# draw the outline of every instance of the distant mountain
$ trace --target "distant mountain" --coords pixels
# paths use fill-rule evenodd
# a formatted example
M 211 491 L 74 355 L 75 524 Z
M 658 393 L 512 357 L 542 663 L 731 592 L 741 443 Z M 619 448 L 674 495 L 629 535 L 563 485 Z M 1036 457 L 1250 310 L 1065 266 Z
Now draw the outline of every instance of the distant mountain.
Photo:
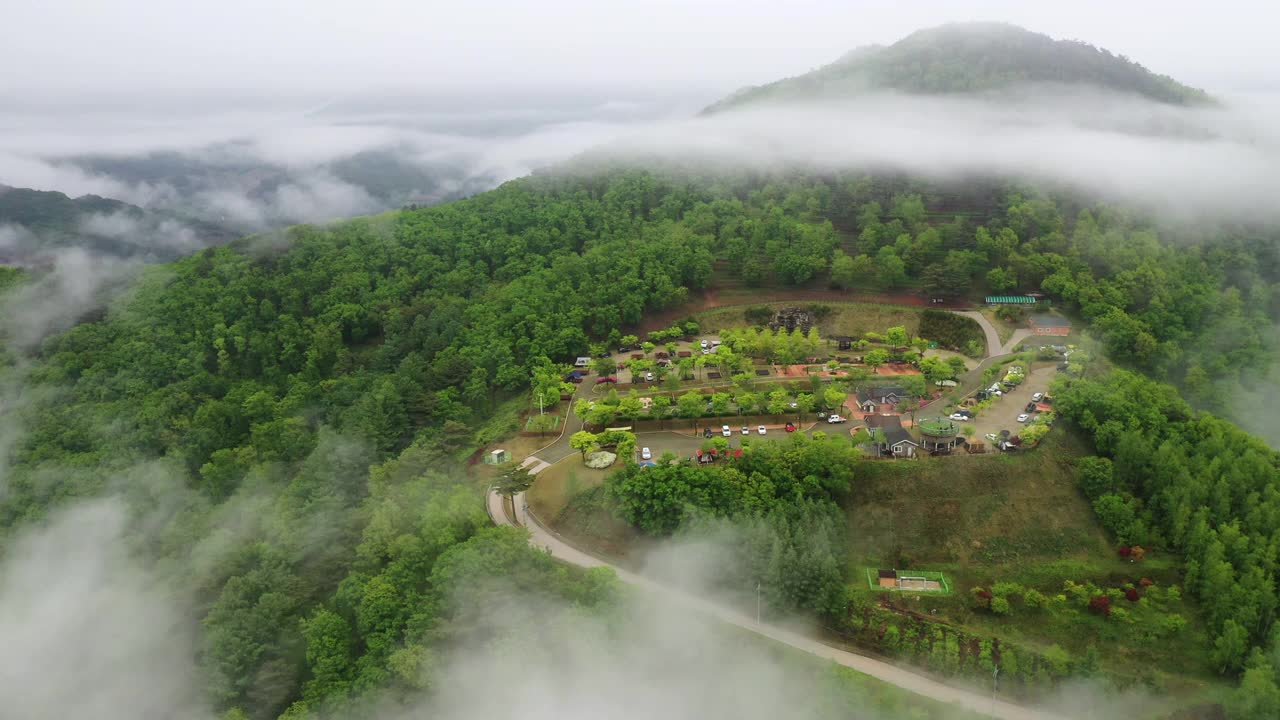
M 152 212 L 124 202 L 89 194 L 74 198 L 59 192 L 0 186 L 0 261 L 9 264 L 39 264 L 56 250 L 74 247 L 105 255 L 156 260 L 170 260 L 205 246 L 234 239 L 236 233 L 219 225 L 161 212 Z
M 930 94 L 971 93 L 989 91 L 1026 83 L 1051 83 L 1090 86 L 1172 104 L 1199 104 L 1212 102 L 1206 93 L 1157 74 L 1128 59 L 1079 41 L 1059 40 L 1012 25 L 993 23 L 966 23 L 921 30 L 889 46 L 872 46 L 855 49 L 832 63 L 807 74 L 740 90 L 703 111 L 711 113 L 762 102 L 848 98 L 866 92 L 890 90 L 907 93 Z

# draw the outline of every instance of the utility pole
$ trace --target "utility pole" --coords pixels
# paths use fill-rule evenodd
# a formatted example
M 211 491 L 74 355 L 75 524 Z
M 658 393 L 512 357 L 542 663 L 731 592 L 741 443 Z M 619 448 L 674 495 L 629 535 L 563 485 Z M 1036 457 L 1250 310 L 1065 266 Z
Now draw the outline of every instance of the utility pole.
M 760 582 L 757 582 L 757 623 L 760 624 L 761 622 L 761 586 Z
M 993 669 L 993 680 L 992 703 L 992 714 L 994 717 L 995 713 L 996 694 L 998 687 L 998 681 L 999 667 L 997 664 Z

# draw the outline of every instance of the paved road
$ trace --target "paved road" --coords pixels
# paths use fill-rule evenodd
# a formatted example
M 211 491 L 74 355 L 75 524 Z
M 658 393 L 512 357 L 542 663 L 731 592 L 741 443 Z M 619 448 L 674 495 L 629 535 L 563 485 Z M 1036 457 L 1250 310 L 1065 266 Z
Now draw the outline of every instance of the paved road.
M 957 310 L 952 312 L 958 315 L 964 316 L 976 321 L 983 330 L 986 339 L 987 351 L 987 357 L 993 357 L 1004 353 L 996 328 L 981 312 L 973 310 Z
M 993 698 L 989 695 L 947 685 L 897 666 L 875 659 L 826 645 L 810 637 L 766 623 L 757 622 L 754 618 L 710 601 L 663 585 L 647 577 L 625 570 L 575 548 L 547 529 L 528 511 L 523 493 L 514 497 L 515 523 L 508 515 L 503 498 L 491 490 L 487 499 L 487 510 L 496 524 L 524 526 L 529 531 L 531 544 L 544 549 L 560 560 L 583 567 L 610 567 L 623 582 L 645 589 L 692 610 L 858 671 L 903 689 L 946 703 L 957 705 L 971 711 L 985 713 L 1001 720 L 1064 720 L 1060 716 Z M 535 460 L 533 465 L 540 469 L 546 466 Z

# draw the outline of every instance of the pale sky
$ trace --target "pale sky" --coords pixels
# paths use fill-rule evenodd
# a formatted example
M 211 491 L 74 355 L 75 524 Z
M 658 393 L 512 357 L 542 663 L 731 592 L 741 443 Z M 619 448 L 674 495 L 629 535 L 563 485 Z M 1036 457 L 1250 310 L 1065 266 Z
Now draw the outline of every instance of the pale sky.
M 438 91 L 464 87 L 477 94 L 513 89 L 616 90 L 621 97 L 631 93 L 717 95 L 734 88 L 805 72 L 865 43 L 889 44 L 917 29 L 951 21 L 990 20 L 1011 22 L 1055 37 L 1083 39 L 1194 85 L 1223 92 L 1277 88 L 1280 44 L 1273 41 L 1280 11 L 1264 0 L 1222 0 L 1212 3 L 1171 0 L 1038 2 L 1005 0 L 792 0 L 786 3 L 755 0 L 543 0 L 520 2 L 513 0 L 183 0 L 4 0 L 0 15 L 0 96 L 13 103 L 114 101 L 128 103 L 179 97 L 315 98 L 382 90 Z

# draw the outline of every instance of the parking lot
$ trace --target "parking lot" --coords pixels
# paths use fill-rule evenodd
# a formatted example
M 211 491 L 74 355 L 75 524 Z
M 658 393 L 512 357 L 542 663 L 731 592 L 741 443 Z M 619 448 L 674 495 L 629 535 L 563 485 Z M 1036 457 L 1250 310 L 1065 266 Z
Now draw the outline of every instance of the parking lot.
M 636 458 L 640 461 L 643 448 L 648 447 L 654 461 L 658 460 L 664 452 L 670 452 L 680 457 L 693 457 L 706 441 L 701 428 L 696 436 L 686 432 L 666 431 L 655 431 L 636 433 L 637 443 Z M 748 425 L 749 433 L 744 436 L 741 423 L 730 425 L 730 435 L 727 439 L 732 449 L 742 448 L 744 441 L 748 444 L 786 439 L 791 434 L 786 432 L 784 425 L 766 424 L 766 435 L 759 435 L 759 422 Z M 839 432 L 847 432 L 850 427 L 848 423 L 833 425 L 811 420 L 804 423 L 795 423 L 796 432 L 811 433 L 816 430 L 822 430 L 832 434 Z M 712 426 L 713 437 L 723 437 L 721 424 Z
M 990 440 L 984 437 L 988 434 L 998 434 L 1002 430 L 1009 430 L 1012 435 L 1019 434 L 1024 424 L 1017 422 L 1017 417 L 1025 412 L 1025 408 L 1034 393 L 1047 393 L 1050 384 L 1056 373 L 1056 366 L 1049 365 L 1032 370 L 1021 385 L 1005 393 L 971 423 L 977 430 L 973 438 L 974 441 L 986 442 L 990 447 Z

